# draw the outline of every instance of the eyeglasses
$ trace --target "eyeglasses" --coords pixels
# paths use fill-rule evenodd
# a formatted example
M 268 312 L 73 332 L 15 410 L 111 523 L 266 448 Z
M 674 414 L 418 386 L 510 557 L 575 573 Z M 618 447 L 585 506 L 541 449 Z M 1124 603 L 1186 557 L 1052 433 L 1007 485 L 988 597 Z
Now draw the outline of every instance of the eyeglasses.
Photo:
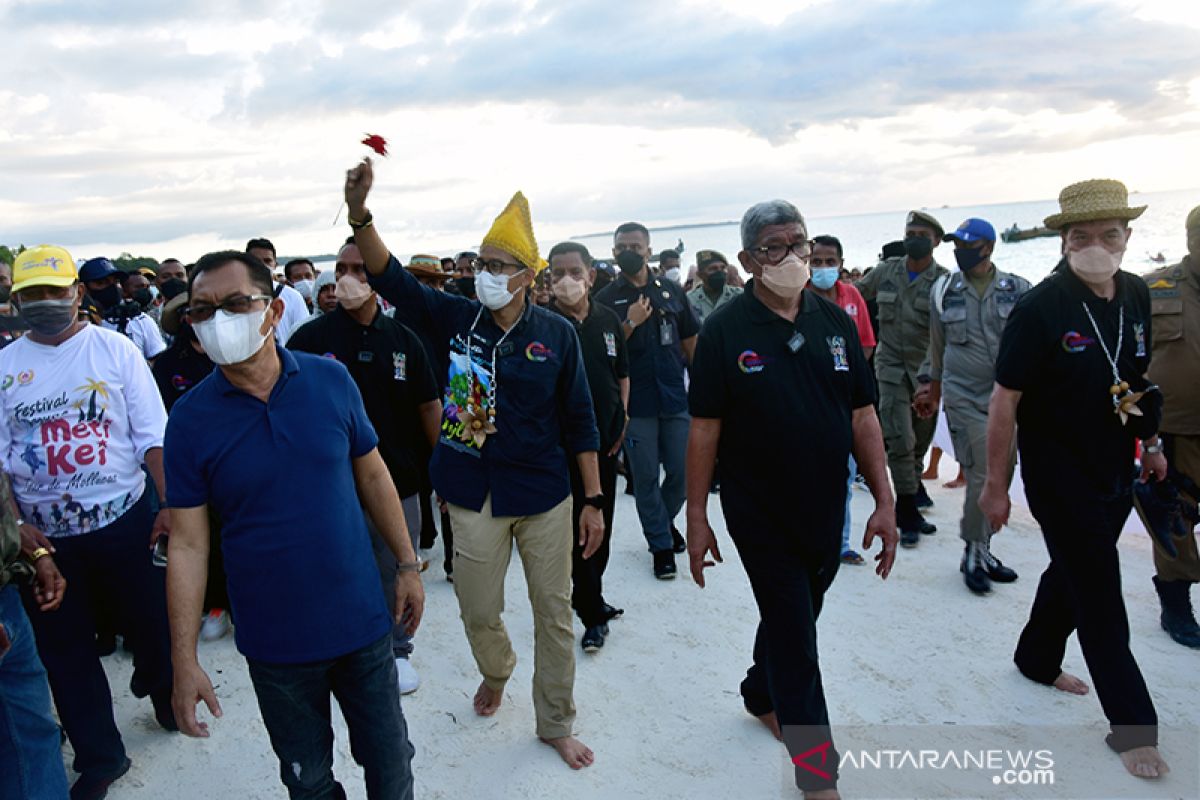
M 472 261 L 472 266 L 478 271 L 485 271 L 494 276 L 505 275 L 514 275 L 527 268 L 523 264 L 511 262 L 506 262 L 496 259 L 485 260 L 481 258 L 477 258 Z
M 753 248 L 750 251 L 761 264 L 776 265 L 783 261 L 790 254 L 794 254 L 803 262 L 807 263 L 811 257 L 811 243 L 807 241 L 800 241 L 787 245 L 779 244 Z
M 230 297 L 216 305 L 201 303 L 187 306 L 182 309 L 183 316 L 191 323 L 205 322 L 213 318 L 218 310 L 223 310 L 232 314 L 244 314 L 250 312 L 254 303 L 259 300 L 268 301 L 274 300 L 271 294 L 256 294 L 254 295 L 237 295 Z

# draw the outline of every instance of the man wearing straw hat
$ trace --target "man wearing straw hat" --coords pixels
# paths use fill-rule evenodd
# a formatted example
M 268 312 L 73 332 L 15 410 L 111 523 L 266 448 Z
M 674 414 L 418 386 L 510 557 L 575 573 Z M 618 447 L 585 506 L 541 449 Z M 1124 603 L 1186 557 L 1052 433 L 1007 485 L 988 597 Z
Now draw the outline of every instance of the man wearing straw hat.
M 1050 557 L 1013 659 L 1029 679 L 1077 695 L 1087 694 L 1089 686 L 1063 669 L 1066 642 L 1072 630 L 1078 633 L 1079 643 L 1111 730 L 1106 741 L 1133 775 L 1152 779 L 1169 771 L 1158 751 L 1157 715 L 1146 684 L 1129 646 L 1130 631 L 1121 589 L 1117 540 L 1131 509 L 1135 442 L 1143 441 L 1141 481 L 1165 479 L 1168 470 L 1158 433 L 1163 395 L 1145 379 L 1152 350 L 1150 296 L 1144 281 L 1119 269 L 1131 232 L 1127 222 L 1140 216 L 1146 207 L 1129 207 L 1125 185 L 1113 180 L 1089 180 L 1066 187 L 1059 196 L 1061 212 L 1046 218 L 1045 226 L 1061 231 L 1063 257 L 1049 278 L 1025 294 L 1015 307 L 1001 338 L 987 434 L 988 475 L 979 504 L 994 532 L 1007 523 L 1010 507 L 1007 489 L 1008 467 L 1015 426 L 1028 506 L 1041 527 Z
M 591 765 L 594 753 L 573 736 L 574 645 L 571 608 L 572 524 L 568 456 L 578 462 L 586 499 L 578 522 L 584 558 L 590 558 L 601 544 L 604 528 L 598 461 L 599 437 L 578 338 L 567 319 L 528 302 L 527 290 L 546 263 L 540 258 L 525 197 L 518 191 L 485 236 L 475 265 L 477 302 L 424 287 L 388 252 L 365 205 L 374 178 L 369 158 L 347 173 L 345 188 L 348 218 L 374 288 L 416 327 L 430 332 L 434 347 L 450 360 L 441 433 L 430 466 L 433 487 L 448 505 L 454 529 L 454 583 L 466 634 L 483 680 L 474 698 L 475 713 L 488 718 L 498 711 L 517 659 L 502 621 L 504 583 L 514 541 L 523 562 L 534 614 L 535 648 L 533 695 L 539 739 L 552 746 L 572 769 Z

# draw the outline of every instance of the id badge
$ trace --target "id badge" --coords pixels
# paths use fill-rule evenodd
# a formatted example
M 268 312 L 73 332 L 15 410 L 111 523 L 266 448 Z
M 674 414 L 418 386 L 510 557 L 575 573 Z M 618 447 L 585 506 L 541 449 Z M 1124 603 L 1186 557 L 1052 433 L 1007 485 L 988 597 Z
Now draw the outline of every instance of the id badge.
M 663 346 L 671 346 L 674 342 L 674 334 L 673 327 L 668 319 L 665 318 L 660 321 L 660 344 Z

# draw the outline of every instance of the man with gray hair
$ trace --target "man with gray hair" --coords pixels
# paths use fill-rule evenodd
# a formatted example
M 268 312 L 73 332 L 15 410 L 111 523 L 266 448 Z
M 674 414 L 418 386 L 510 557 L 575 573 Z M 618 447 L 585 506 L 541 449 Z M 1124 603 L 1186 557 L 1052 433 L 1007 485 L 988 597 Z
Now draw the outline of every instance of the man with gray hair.
M 810 800 L 836 798 L 838 752 L 833 748 L 817 655 L 816 621 L 840 561 L 849 458 L 853 451 L 877 505 L 867 524 L 862 547 L 882 539 L 876 572 L 885 579 L 892 568 L 898 539 L 880 424 L 874 410 L 875 386 L 853 322 L 840 307 L 808 289 L 810 246 L 803 218 L 792 204 L 778 199 L 753 206 L 742 219 L 740 263 L 753 277 L 743 293 L 711 314 L 700 331 L 692 366 L 689 399 L 691 421 L 687 454 L 687 545 L 692 576 L 701 588 L 705 583 L 703 571 L 722 558 L 707 516 L 708 492 L 715 462 L 720 459 L 723 481 L 721 502 L 729 534 L 739 552 L 760 612 L 752 665 L 740 687 L 744 706 L 785 743 L 796 767 L 796 783 Z

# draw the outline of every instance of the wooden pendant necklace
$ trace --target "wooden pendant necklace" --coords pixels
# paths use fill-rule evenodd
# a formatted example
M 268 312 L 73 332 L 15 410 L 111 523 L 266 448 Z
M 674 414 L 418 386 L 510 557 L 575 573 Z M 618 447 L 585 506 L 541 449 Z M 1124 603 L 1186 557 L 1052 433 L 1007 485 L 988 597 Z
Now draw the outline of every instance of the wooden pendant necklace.
M 1118 333 L 1115 355 L 1109 351 L 1102 334 L 1086 302 L 1081 303 L 1106 358 L 1112 370 L 1113 382 L 1109 389 L 1114 411 L 1124 426 L 1130 416 L 1143 416 L 1143 412 L 1136 404 L 1144 396 L 1144 392 L 1131 392 L 1129 383 L 1120 378 L 1118 360 L 1123 343 L 1125 315 L 1123 305 L 1119 310 Z

